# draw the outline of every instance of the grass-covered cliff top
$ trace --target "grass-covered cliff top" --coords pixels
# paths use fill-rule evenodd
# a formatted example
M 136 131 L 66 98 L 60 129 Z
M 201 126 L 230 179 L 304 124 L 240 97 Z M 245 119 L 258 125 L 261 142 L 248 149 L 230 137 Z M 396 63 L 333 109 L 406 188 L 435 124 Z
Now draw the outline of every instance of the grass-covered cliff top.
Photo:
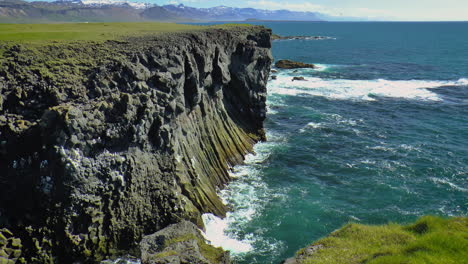
M 220 25 L 214 26 L 205 26 L 189 25 L 170 23 L 142 22 L 135 22 L 131 23 L 77 23 L 55 24 L 0 24 L 0 41 L 27 43 L 61 42 L 80 41 L 94 41 L 117 40 L 122 38 L 135 37 L 147 35 L 176 32 L 191 32 L 211 28 L 229 28 L 243 26 L 249 26 L 242 24 Z
M 389 264 L 402 263 L 413 264 L 426 263 L 455 264 L 468 263 L 468 218 L 462 217 L 447 219 L 427 216 L 420 219 L 414 224 L 404 226 L 393 224 L 378 226 L 370 226 L 358 224 L 349 224 L 333 233 L 329 236 L 316 242 L 312 245 L 299 251 L 296 256 L 296 263 L 313 264 L 337 263 L 358 264 Z

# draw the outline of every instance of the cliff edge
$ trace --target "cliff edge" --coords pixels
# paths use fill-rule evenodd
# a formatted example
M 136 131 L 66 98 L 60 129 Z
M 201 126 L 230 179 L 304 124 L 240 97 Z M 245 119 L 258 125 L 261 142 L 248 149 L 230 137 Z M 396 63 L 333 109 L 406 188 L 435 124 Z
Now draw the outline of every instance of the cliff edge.
M 0 124 L 0 228 L 18 243 L 14 249 L 5 241 L 5 256 L 30 263 L 72 263 L 76 261 L 92 263 L 122 252 L 135 251 L 143 235 L 151 234 L 171 224 L 188 220 L 202 227 L 201 213 L 212 213 L 222 217 L 227 210 L 216 193 L 230 180 L 228 172 L 230 167 L 242 162 L 245 154 L 251 151 L 254 143 L 265 138 L 263 128 L 266 110 L 266 87 L 271 61 L 271 31 L 262 27 L 248 26 L 222 26 L 175 33 L 134 35 L 127 38 L 97 41 L 48 42 L 31 44 L 5 41 L 0 46 Z

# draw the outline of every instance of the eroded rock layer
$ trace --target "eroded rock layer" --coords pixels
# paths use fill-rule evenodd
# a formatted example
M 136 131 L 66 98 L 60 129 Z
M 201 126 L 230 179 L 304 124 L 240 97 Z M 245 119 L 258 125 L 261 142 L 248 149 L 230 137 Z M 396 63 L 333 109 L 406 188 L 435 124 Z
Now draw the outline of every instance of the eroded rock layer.
M 233 27 L 225 29 L 208 29 L 195 32 L 134 38 L 119 42 L 93 43 L 51 44 L 34 46 L 20 45 L 5 45 L 0 72 L 0 225 L 22 240 L 23 256 L 29 261 L 67 263 L 78 260 L 94 262 L 105 257 L 134 249 L 143 235 L 152 233 L 183 219 L 189 220 L 201 226 L 201 214 L 208 212 L 223 216 L 227 210 L 216 194 L 229 180 L 228 170 L 230 166 L 240 163 L 256 141 L 264 139 L 263 122 L 265 117 L 266 83 L 272 60 L 270 50 L 270 31 L 260 27 Z

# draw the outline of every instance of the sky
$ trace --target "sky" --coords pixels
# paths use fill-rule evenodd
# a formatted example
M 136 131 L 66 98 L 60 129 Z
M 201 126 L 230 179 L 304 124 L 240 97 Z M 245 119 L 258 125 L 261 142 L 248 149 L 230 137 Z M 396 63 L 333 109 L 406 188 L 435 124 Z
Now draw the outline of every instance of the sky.
M 326 13 L 324 14 L 339 16 L 350 16 L 377 19 L 411 21 L 468 21 L 468 0 L 284 0 L 199 0 L 144 0 L 140 2 L 148 2 L 155 3 L 159 5 L 170 4 L 177 4 L 181 3 L 188 6 L 199 7 L 211 7 L 223 5 L 234 7 L 247 7 L 276 10 L 279 9 L 285 9 L 297 11 L 308 11 Z

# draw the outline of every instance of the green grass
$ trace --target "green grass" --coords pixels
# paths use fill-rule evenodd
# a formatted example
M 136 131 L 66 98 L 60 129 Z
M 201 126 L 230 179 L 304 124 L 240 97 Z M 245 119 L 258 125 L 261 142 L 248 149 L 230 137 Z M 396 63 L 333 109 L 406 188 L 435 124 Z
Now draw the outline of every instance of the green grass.
M 459 264 L 468 263 L 468 218 L 462 217 L 447 219 L 430 216 L 426 216 L 418 220 L 415 224 L 404 226 L 392 224 L 377 226 L 370 226 L 358 224 L 349 224 L 334 232 L 330 236 L 313 243 L 324 247 L 309 255 L 305 249 L 300 250 L 296 255 L 300 263 L 309 264 L 347 263 L 352 264 L 394 264 L 398 263 L 417 264 L 429 263 L 438 264 Z
M 238 24 L 214 26 L 201 26 L 170 23 L 142 22 L 132 22 L 130 23 L 77 23 L 55 24 L 0 24 L 0 70 L 5 69 L 14 70 L 16 78 L 26 78 L 33 73 L 49 83 L 53 83 L 62 87 L 74 87 L 74 84 L 85 81 L 86 72 L 107 63 L 124 61 L 127 53 L 139 49 L 144 50 L 151 45 L 152 41 L 162 34 L 169 36 L 173 34 L 211 29 L 227 29 L 251 26 Z
M 212 28 L 218 28 L 245 27 L 251 25 L 241 24 L 235 24 L 215 26 L 205 26 L 189 25 L 170 23 L 144 22 L 134 22 L 130 23 L 75 23 L 53 24 L 0 24 L 0 41 L 7 41 L 25 43 L 35 43 L 73 41 L 94 41 L 117 40 L 121 38 L 125 38 L 144 35 L 150 35 L 166 33 L 194 31 Z
M 170 23 L 136 22 L 134 23 L 77 23 L 55 24 L 0 24 L 0 41 L 27 42 L 72 41 L 98 41 L 118 39 L 122 37 L 129 37 L 150 34 L 158 34 L 163 33 L 200 30 L 207 27 L 192 25 L 186 25 Z

